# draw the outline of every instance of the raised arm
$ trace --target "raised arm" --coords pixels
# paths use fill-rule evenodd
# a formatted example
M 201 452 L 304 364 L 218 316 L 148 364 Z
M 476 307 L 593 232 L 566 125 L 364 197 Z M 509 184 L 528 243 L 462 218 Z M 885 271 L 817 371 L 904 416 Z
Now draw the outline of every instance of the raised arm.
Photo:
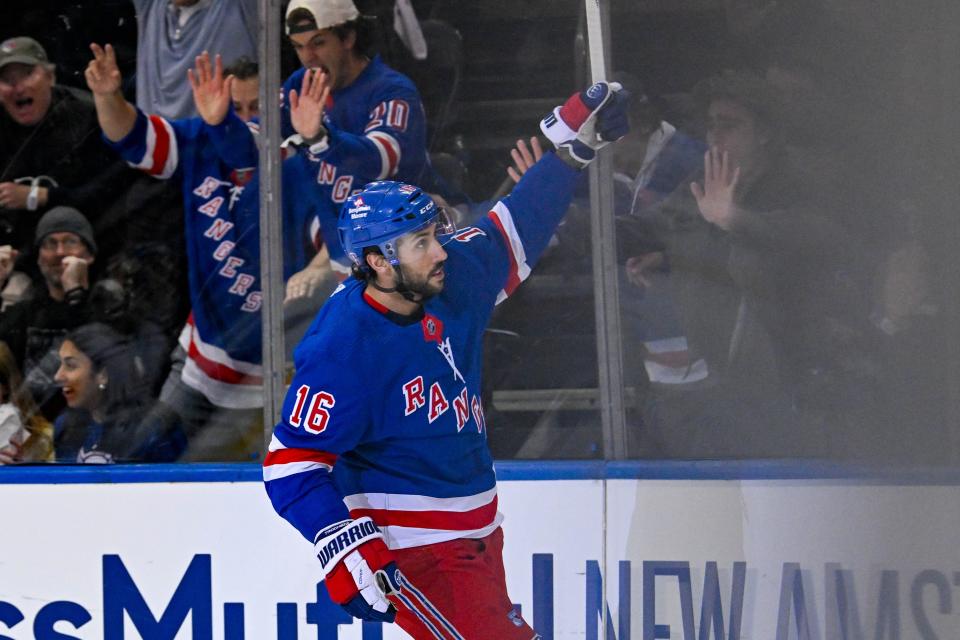
M 383 83 L 369 101 L 354 108 L 366 110 L 366 121 L 361 132 L 354 132 L 340 122 L 338 117 L 325 117 L 325 111 L 330 107 L 326 73 L 309 69 L 301 76 L 300 91 L 290 90 L 290 116 L 295 130 L 301 137 L 308 161 L 332 165 L 341 173 L 352 174 L 359 183 L 392 178 L 407 164 L 416 165 L 425 159 L 425 134 L 422 105 L 415 88 L 406 81 L 395 79 Z
M 137 117 L 136 108 L 122 96 L 121 87 L 122 77 L 117 64 L 114 49 L 109 43 L 104 48 L 93 42 L 90 47 L 94 57 L 89 63 L 85 71 L 85 76 L 88 87 L 93 95 L 99 123 L 107 139 L 113 142 L 118 142 L 130 133 L 134 127 Z
M 221 124 L 228 113 L 231 103 L 231 86 L 234 79 L 232 75 L 224 78 L 221 56 L 217 54 L 212 64 L 209 52 L 205 51 L 195 58 L 195 69 L 188 69 L 188 79 L 192 90 L 195 105 L 200 116 L 207 125 L 215 126 Z
M 300 91 L 292 89 L 289 96 L 290 104 L 290 117 L 292 126 L 308 145 L 316 144 L 327 136 L 327 131 L 322 122 L 325 105 L 329 99 L 330 91 L 326 74 L 321 70 L 307 69 L 303 76 Z
M 580 170 L 590 163 L 598 150 L 626 134 L 629 128 L 626 113 L 627 98 L 618 84 L 602 82 L 576 94 L 542 120 L 541 129 L 556 148 L 556 153 L 548 152 L 535 162 L 536 147 L 531 151 L 519 143 L 513 155 L 519 180 L 510 194 L 495 204 L 486 218 L 454 235 L 454 240 L 461 243 L 459 253 L 477 266 L 479 275 L 474 279 L 487 285 L 486 293 L 495 296 L 498 303 L 509 296 L 529 274 L 543 253 L 572 200 Z
M 258 151 L 255 138 L 247 123 L 243 122 L 231 109 L 231 86 L 234 80 L 233 75 L 224 77 L 221 57 L 218 53 L 212 62 L 208 52 L 204 52 L 195 58 L 195 69 L 188 70 L 188 77 L 197 111 L 204 122 L 211 140 L 217 149 L 218 155 L 225 164 L 233 169 L 248 169 L 258 166 Z
M 530 138 L 529 148 L 523 139 L 518 139 L 514 148 L 510 150 L 511 157 L 514 162 L 514 166 L 508 167 L 507 171 L 510 178 L 514 183 L 519 182 L 522 176 L 531 167 L 542 158 L 543 154 L 542 146 L 538 137 L 534 136 Z

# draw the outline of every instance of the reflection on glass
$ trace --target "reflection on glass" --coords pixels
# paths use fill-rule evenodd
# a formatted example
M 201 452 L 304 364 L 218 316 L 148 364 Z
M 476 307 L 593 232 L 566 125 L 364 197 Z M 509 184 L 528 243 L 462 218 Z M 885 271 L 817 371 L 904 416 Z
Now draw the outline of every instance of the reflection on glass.
M 958 436 L 948 427 L 954 385 L 949 314 L 953 192 L 946 186 L 951 145 L 943 96 L 953 80 L 936 47 L 951 36 L 950 22 L 896 3 L 787 3 L 689 1 L 674 3 L 611 2 L 611 73 L 633 93 L 631 135 L 612 151 L 617 243 L 630 455 L 648 458 L 811 458 L 951 462 Z M 142 349 L 156 430 L 181 429 L 189 439 L 181 459 L 250 459 L 261 454 L 259 224 L 256 130 L 258 102 L 256 2 L 173 2 L 123 2 L 9 9 L 0 38 L 0 332 L 43 419 L 52 425 L 67 405 L 56 377 L 64 334 L 88 322 L 105 322 Z M 535 133 L 539 117 L 564 100 L 587 70 L 582 3 L 573 0 L 524 6 L 418 2 L 404 23 L 371 2 L 349 29 L 353 49 L 315 40 L 328 17 L 282 14 L 285 135 L 298 133 L 290 116 L 294 91 L 305 121 L 282 166 L 287 343 L 292 348 L 349 265 L 334 229 L 340 203 L 370 181 L 386 176 L 416 183 L 448 201 L 462 227 L 473 223 L 514 186 L 512 148 Z M 532 277 L 495 311 L 487 338 L 484 404 L 496 457 L 601 457 L 589 197 L 584 184 Z M 37 229 L 44 214 L 68 208 L 87 220 L 50 233 Z M 396 80 L 394 93 L 353 97 L 369 78 Z M 91 42 L 107 43 L 98 56 L 112 65 L 90 78 Z M 195 57 L 205 48 L 213 55 L 201 70 Z M 33 420 L 34 409 L 19 407 L 22 422 Z
M 815 458 L 868 461 L 944 461 L 935 422 L 943 409 L 942 376 L 922 364 L 936 348 L 939 306 L 932 283 L 930 231 L 941 223 L 934 212 L 920 210 L 928 175 L 905 180 L 929 160 L 907 170 L 877 152 L 880 138 L 908 143 L 911 135 L 897 114 L 908 108 L 907 77 L 860 64 L 866 58 L 887 59 L 890 41 L 874 41 L 854 15 L 872 24 L 905 16 L 890 6 L 866 16 L 858 5 L 761 7 L 760 3 L 730 2 L 721 7 L 677 6 L 666 16 L 626 3 L 614 3 L 614 66 L 635 97 L 631 139 L 616 155 L 618 236 L 626 372 L 645 388 L 642 406 L 631 414 L 632 455 L 657 458 Z M 916 49 L 906 30 L 895 29 L 888 37 Z M 669 54 L 683 49 L 683 59 Z

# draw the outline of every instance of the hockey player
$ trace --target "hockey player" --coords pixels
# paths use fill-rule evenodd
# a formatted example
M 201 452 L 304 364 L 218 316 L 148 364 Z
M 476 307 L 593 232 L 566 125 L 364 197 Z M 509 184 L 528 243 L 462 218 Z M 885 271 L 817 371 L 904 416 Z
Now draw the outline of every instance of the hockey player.
M 592 159 L 597 149 L 627 133 L 626 98 L 617 84 L 599 83 L 573 96 L 540 124 L 557 149 L 528 170 L 513 191 L 474 226 L 455 232 L 445 211 L 418 187 L 391 181 L 376 182 L 347 200 L 341 212 L 338 230 L 354 272 L 327 301 L 295 353 L 296 371 L 263 466 L 266 488 L 276 510 L 315 545 L 330 597 L 357 618 L 395 622 L 415 638 L 487 638 L 531 640 L 536 634 L 514 610 L 506 591 L 496 484 L 480 398 L 483 333 L 495 305 L 513 292 L 542 254 L 570 202 L 578 171 Z
M 283 87 L 283 135 L 298 134 L 287 142 L 301 149 L 301 159 L 310 165 L 305 169 L 319 184 L 320 225 L 334 265 L 344 274 L 349 273 L 349 262 L 340 248 L 335 232 L 339 210 L 348 197 L 373 180 L 395 179 L 435 188 L 426 150 L 425 116 L 419 93 L 410 79 L 387 66 L 378 56 L 367 57 L 372 41 L 372 22 L 358 12 L 352 0 L 294 0 L 288 5 L 285 22 L 287 34 L 303 66 L 288 78 Z
M 195 104 L 202 117 L 171 121 L 155 115 L 147 115 L 125 100 L 120 92 L 120 75 L 111 46 L 90 45 L 95 56 L 86 69 L 87 83 L 94 95 L 99 120 L 106 140 L 131 164 L 160 179 L 180 179 L 183 188 L 191 313 L 181 333 L 173 367 L 161 393 L 160 406 L 176 414 L 191 436 L 189 457 L 207 459 L 233 455 L 231 445 L 256 447 L 243 441 L 260 421 L 262 394 L 258 184 L 254 172 L 258 159 L 255 139 L 249 127 L 231 110 L 230 81 L 223 78 L 220 59 L 212 66 L 208 53 L 198 57 L 190 78 Z M 306 264 L 306 255 L 297 248 L 310 223 L 285 213 L 285 278 Z

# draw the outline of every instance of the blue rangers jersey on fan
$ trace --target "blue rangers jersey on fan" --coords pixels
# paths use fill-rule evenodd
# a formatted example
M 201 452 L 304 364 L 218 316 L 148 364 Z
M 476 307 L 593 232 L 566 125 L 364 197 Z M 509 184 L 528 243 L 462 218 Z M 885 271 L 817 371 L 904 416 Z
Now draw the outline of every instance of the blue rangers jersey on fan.
M 349 262 L 340 246 L 336 228 L 340 207 L 347 198 L 373 180 L 393 179 L 430 188 L 434 178 L 426 150 L 426 131 L 425 116 L 419 93 L 410 79 L 387 66 L 376 55 L 352 84 L 332 92 L 324 114 L 324 125 L 328 131 L 326 144 L 313 147 L 311 152 L 298 157 L 310 166 L 305 170 L 314 177 L 320 189 L 311 195 L 316 198 L 321 232 L 328 247 L 334 268 L 343 273 L 349 273 Z M 300 91 L 306 68 L 301 68 L 289 77 L 283 87 L 283 136 L 293 134 L 286 97 L 292 88 Z
M 178 340 L 188 356 L 181 375 L 184 383 L 204 394 L 214 405 L 233 408 L 253 408 L 262 406 L 261 308 L 259 214 L 256 142 L 252 133 L 257 125 L 244 123 L 231 111 L 220 126 L 209 126 L 200 119 L 168 120 L 138 111 L 133 131 L 116 143 L 106 141 L 132 165 L 160 179 L 178 178 L 182 183 L 191 314 Z M 307 255 L 300 242 L 310 225 L 306 209 L 291 209 L 284 211 L 285 278 L 306 265 Z
M 569 204 L 577 173 L 550 152 L 524 176 L 511 195 L 498 203 L 480 223 L 457 232 L 447 244 L 444 291 L 427 301 L 420 316 L 406 317 L 389 312 L 365 293 L 365 283 L 349 277 L 326 302 L 295 353 L 296 371 L 263 465 L 266 488 L 276 510 L 310 540 L 333 522 L 369 515 L 382 531 L 389 548 L 404 548 L 464 537 L 483 537 L 499 526 L 496 483 L 480 398 L 483 333 L 495 305 L 506 297 L 525 279 L 545 248 Z

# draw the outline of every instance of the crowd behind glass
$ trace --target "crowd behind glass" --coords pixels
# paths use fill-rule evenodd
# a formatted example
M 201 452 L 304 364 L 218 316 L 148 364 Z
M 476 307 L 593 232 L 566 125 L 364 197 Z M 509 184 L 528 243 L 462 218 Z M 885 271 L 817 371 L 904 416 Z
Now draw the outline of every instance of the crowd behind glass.
M 673 23 L 631 4 L 614 2 L 613 77 L 631 91 L 631 133 L 612 153 L 619 285 L 630 456 L 677 459 L 805 458 L 883 462 L 949 463 L 955 459 L 945 430 L 949 380 L 942 376 L 943 278 L 933 252 L 937 224 L 921 170 L 883 156 L 900 141 L 903 109 L 891 55 L 850 15 L 824 7 L 759 9 L 760 2 L 722 2 L 678 13 Z M 91 60 L 113 58 L 119 89 L 129 102 L 171 121 L 200 117 L 186 69 L 193 69 L 195 83 L 216 83 L 218 54 L 232 81 L 230 116 L 257 123 L 256 2 L 136 0 L 104 3 L 96 17 L 75 1 L 66 8 L 8 8 L 0 56 L 0 462 L 6 464 L 257 460 L 262 446 L 262 372 L 224 365 L 216 345 L 197 345 L 183 338 L 195 321 L 188 287 L 208 292 L 213 282 L 198 277 L 185 234 L 181 183 L 159 180 L 164 168 L 132 167 L 98 117 L 103 78 L 85 75 Z M 515 62 L 514 71 L 472 81 L 491 114 L 527 98 L 564 97 L 574 86 L 574 68 L 555 73 L 557 56 L 583 67 L 573 48 L 580 8 L 572 1 L 543 19 L 510 15 L 527 26 L 519 41 L 481 18 L 484 3 L 458 13 L 436 0 L 413 3 L 424 43 L 393 19 L 393 2 L 356 3 L 375 23 L 370 51 L 417 81 L 427 115 L 426 137 L 441 193 L 465 226 L 510 187 L 526 162 L 541 155 L 539 141 L 513 143 L 468 105 L 470 92 L 453 88 L 470 81 L 470 56 Z M 591 277 L 589 191 L 586 179 L 538 274 L 496 314 L 487 342 L 486 408 L 491 448 L 499 458 L 603 457 L 596 409 L 570 400 L 598 387 Z M 288 350 L 345 272 L 330 260 L 340 250 L 306 213 L 285 229 L 286 303 Z M 203 405 L 169 387 L 171 370 L 187 380 L 192 365 L 216 381 L 228 376 L 247 398 Z M 163 69 L 149 21 L 182 37 L 195 50 L 180 70 Z M 287 28 L 283 77 L 310 61 L 315 46 Z M 462 33 L 459 67 L 452 86 L 437 25 Z M 220 12 L 215 27 L 190 31 L 191 14 L 199 6 Z M 561 22 L 572 52 L 559 55 L 549 46 L 551 20 Z M 509 137 L 530 139 L 538 118 L 531 116 Z M 238 201 L 251 178 L 241 171 L 230 179 Z M 496 151 L 477 143 L 470 127 L 483 128 Z M 706 197 L 708 182 L 726 188 L 727 198 Z M 540 68 L 540 84 L 517 85 Z M 223 331 L 260 331 L 242 322 Z M 285 181 L 299 179 L 284 163 Z M 638 45 L 630 29 L 649 36 Z

